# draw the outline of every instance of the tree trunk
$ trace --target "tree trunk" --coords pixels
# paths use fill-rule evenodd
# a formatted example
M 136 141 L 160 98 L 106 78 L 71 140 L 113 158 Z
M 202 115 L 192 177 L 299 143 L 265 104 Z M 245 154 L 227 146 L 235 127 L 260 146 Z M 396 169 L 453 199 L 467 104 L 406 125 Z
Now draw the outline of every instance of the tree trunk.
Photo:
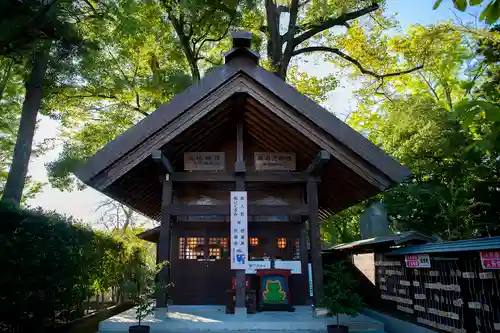
M 185 55 L 189 65 L 193 81 L 197 82 L 201 79 L 201 75 L 199 69 L 195 53 L 191 45 L 190 38 L 186 34 L 184 30 L 184 22 L 182 14 L 178 19 L 173 12 L 172 8 L 167 7 L 167 12 L 168 17 L 172 24 L 176 32 Z
M 265 2 L 267 23 L 268 35 L 267 52 L 269 57 L 271 61 L 271 64 L 276 75 L 280 76 L 283 79 L 280 75 L 282 71 L 281 69 L 282 51 L 282 37 L 279 30 L 280 18 L 280 13 L 278 10 L 276 3 L 272 0 L 266 0 Z
M 36 121 L 42 98 L 43 84 L 48 64 L 49 52 L 50 46 L 47 44 L 40 48 L 34 55 L 31 72 L 26 84 L 26 90 L 25 99 L 23 103 L 22 113 L 11 165 L 3 194 L 2 201 L 18 206 L 20 205 L 23 190 L 28 169 L 29 161 L 31 156 L 33 140 L 36 126 Z

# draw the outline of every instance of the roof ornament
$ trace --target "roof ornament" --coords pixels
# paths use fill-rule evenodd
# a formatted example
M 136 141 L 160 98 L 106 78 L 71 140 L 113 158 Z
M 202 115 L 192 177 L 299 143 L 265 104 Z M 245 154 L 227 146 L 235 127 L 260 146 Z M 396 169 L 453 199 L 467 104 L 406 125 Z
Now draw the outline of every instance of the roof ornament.
M 258 64 L 260 58 L 259 54 L 251 49 L 251 43 L 252 33 L 247 31 L 235 31 L 231 33 L 233 44 L 233 49 L 228 52 L 224 55 L 225 59 L 225 63 L 227 63 L 234 59 L 239 58 L 245 58 L 250 60 L 256 64 Z

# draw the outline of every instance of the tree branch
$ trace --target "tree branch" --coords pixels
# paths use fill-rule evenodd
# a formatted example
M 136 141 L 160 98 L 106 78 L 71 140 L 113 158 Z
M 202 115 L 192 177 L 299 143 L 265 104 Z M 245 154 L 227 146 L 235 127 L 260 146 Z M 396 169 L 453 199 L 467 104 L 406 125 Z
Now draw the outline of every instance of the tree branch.
M 139 109 L 141 108 L 140 103 L 140 97 L 138 93 L 137 92 L 135 93 L 136 97 L 135 95 L 136 99 L 136 103 L 137 109 L 141 110 Z
M 290 15 L 287 34 L 286 45 L 282 59 L 282 63 L 280 65 L 280 75 L 284 80 L 286 77 L 286 71 L 293 54 L 294 48 L 294 38 L 299 7 L 299 0 L 291 0 L 291 4 L 289 10 Z M 281 41 L 285 40 L 283 37 Z
M 396 72 L 389 73 L 383 74 L 379 74 L 365 68 L 362 65 L 358 60 L 353 58 L 345 53 L 341 51 L 337 48 L 326 47 L 320 46 L 316 46 L 312 47 L 308 47 L 297 50 L 293 52 L 292 57 L 303 53 L 320 52 L 327 52 L 334 53 L 353 64 L 359 69 L 361 73 L 365 74 L 370 75 L 378 79 L 406 74 L 422 69 L 424 65 L 419 65 L 413 68 Z
M 195 54 L 194 55 L 195 59 L 198 58 L 203 46 L 206 42 L 218 42 L 225 38 L 227 35 L 232 24 L 234 18 L 234 14 L 230 19 L 227 26 L 225 31 L 217 38 L 210 38 L 202 40 L 197 50 L 194 50 Z
M 204 56 L 196 58 L 197 62 L 198 60 L 202 60 L 205 61 L 215 66 L 219 66 L 223 64 L 221 62 L 217 62 L 210 59 L 206 57 L 202 57 Z
M 421 78 L 428 87 L 433 96 L 436 98 L 437 102 L 440 102 L 440 99 L 435 89 L 432 85 L 430 81 L 426 79 L 424 75 L 419 71 L 418 73 Z
M 299 45 L 306 40 L 317 34 L 334 26 L 344 26 L 349 21 L 370 13 L 379 9 L 379 4 L 374 3 L 369 6 L 353 12 L 347 13 L 341 16 L 334 18 L 329 19 L 317 25 L 312 25 L 310 29 L 301 34 L 294 38 L 294 47 Z

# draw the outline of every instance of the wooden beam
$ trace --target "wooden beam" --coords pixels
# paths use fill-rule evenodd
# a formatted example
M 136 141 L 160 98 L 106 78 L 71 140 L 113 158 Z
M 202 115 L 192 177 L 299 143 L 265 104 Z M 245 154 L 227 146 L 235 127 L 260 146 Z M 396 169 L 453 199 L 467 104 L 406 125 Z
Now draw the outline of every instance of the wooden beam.
M 238 174 L 244 173 L 246 170 L 245 162 L 243 158 L 244 158 L 243 145 L 243 123 L 244 122 L 240 121 L 237 124 L 237 138 L 236 143 L 237 145 L 236 150 L 237 158 L 235 164 L 235 173 Z M 237 110 L 237 112 L 242 112 L 242 110 Z M 244 191 L 244 187 L 243 185 L 243 189 Z
M 157 247 L 158 247 L 157 252 L 158 256 L 157 261 L 162 262 L 166 261 L 170 262 L 171 236 L 171 214 L 169 208 L 172 202 L 173 193 L 172 188 L 172 182 L 168 179 L 168 175 L 165 175 L 167 179 L 163 181 L 162 196 L 162 214 L 159 239 Z M 170 274 L 169 265 L 163 267 L 158 276 L 159 284 L 166 287 L 170 281 Z M 156 302 L 156 307 L 161 308 L 167 307 L 168 296 L 166 290 L 161 292 L 157 295 Z
M 306 171 L 307 173 L 315 175 L 319 174 L 323 167 L 326 166 L 331 159 L 331 154 L 325 150 L 321 150 L 316 156 L 315 158 L 309 166 Z
M 174 168 L 173 167 L 169 161 L 165 156 L 161 150 L 154 150 L 151 155 L 154 161 L 163 168 L 164 172 L 170 174 L 174 172 Z
M 304 216 L 308 215 L 308 206 L 304 204 L 296 205 L 268 205 L 248 204 L 248 212 L 249 216 Z M 187 216 L 194 215 L 225 215 L 229 216 L 230 210 L 230 204 L 212 205 L 195 205 L 173 204 L 168 208 L 166 208 L 171 215 L 178 216 L 183 215 Z
M 309 219 L 308 217 L 311 254 L 312 273 L 313 281 L 313 295 L 314 303 L 317 307 L 323 299 L 323 272 L 321 252 L 321 241 L 318 211 L 318 189 L 317 182 L 312 179 L 307 182 L 307 197 L 309 212 Z
M 248 172 L 241 176 L 245 182 L 249 183 L 253 182 L 278 183 L 306 183 L 310 175 L 304 172 L 271 172 L 263 171 L 261 172 Z M 194 183 L 217 182 L 236 182 L 236 175 L 227 173 L 217 172 L 211 172 L 197 171 L 195 172 L 175 172 L 171 174 L 171 180 L 174 182 L 189 182 Z

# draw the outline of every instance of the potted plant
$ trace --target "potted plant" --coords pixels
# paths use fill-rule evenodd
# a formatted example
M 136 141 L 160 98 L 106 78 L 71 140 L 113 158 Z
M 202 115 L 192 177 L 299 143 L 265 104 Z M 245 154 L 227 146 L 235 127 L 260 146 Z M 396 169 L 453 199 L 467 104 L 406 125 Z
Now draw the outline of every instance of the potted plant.
M 155 308 L 155 304 L 153 298 L 160 292 L 165 292 L 166 288 L 170 287 L 173 283 L 169 283 L 167 286 L 155 283 L 155 278 L 162 268 L 167 265 L 167 261 L 162 263 L 158 264 L 153 268 L 147 265 L 144 265 L 136 268 L 133 275 L 134 277 L 132 281 L 126 281 L 123 289 L 124 289 L 129 299 L 133 301 L 137 305 L 135 309 L 137 324 L 129 327 L 129 333 L 150 333 L 150 326 L 142 324 L 143 319 L 153 312 Z
M 147 316 L 153 312 L 154 308 L 154 302 L 150 301 L 152 300 L 144 297 L 137 306 L 136 309 L 136 318 L 138 322 L 138 324 L 129 327 L 129 333 L 149 333 L 150 331 L 150 326 L 145 325 L 141 325 L 141 321 Z
M 321 305 L 327 310 L 327 316 L 331 317 L 336 316 L 336 325 L 327 325 L 327 329 L 328 333 L 348 333 L 348 326 L 340 325 L 339 320 L 339 314 L 346 314 L 352 316 L 357 316 L 364 305 L 360 296 L 356 291 L 357 284 L 355 279 L 351 275 L 344 261 L 338 261 L 328 267 L 325 273 L 325 296 Z

